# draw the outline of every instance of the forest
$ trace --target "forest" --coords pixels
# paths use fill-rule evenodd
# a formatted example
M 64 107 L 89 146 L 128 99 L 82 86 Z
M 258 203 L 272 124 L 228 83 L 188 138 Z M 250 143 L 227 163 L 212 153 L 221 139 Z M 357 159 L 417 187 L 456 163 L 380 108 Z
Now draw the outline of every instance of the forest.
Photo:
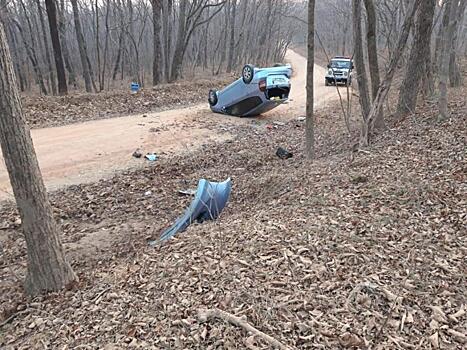
M 467 343 L 467 233 L 465 225 L 467 214 L 467 0 L 0 0 L 0 307 L 0 349 L 464 349 Z

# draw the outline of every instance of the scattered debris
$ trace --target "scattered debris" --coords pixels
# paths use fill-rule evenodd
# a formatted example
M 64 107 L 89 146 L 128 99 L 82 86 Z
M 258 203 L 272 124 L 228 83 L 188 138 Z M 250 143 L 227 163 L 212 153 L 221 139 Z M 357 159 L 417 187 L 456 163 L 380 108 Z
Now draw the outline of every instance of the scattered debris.
M 156 154 L 152 153 L 149 153 L 145 155 L 145 158 L 150 161 L 153 162 L 151 161 L 156 161 L 158 158 Z
M 247 322 L 245 318 L 241 318 L 219 309 L 215 309 L 211 310 L 198 310 L 198 320 L 203 323 L 207 322 L 212 319 L 219 319 L 237 326 L 242 328 L 246 331 L 262 339 L 274 348 L 285 350 L 289 350 L 293 348 L 285 345 L 277 340 L 254 327 Z
M 179 190 L 178 193 L 182 195 L 191 196 L 195 196 L 196 192 L 196 189 L 190 189 L 186 190 Z
M 276 155 L 281 159 L 288 159 L 293 157 L 293 153 L 292 153 L 281 147 L 279 147 L 276 152 Z
M 278 121 L 274 121 L 273 124 L 277 126 L 284 126 L 287 125 L 283 122 Z
M 219 216 L 229 200 L 231 189 L 231 180 L 230 178 L 225 181 L 220 183 L 212 182 L 202 179 L 199 182 L 195 197 L 190 206 L 185 212 L 183 216 L 176 220 L 175 224 L 163 232 L 160 237 L 159 241 L 155 240 L 149 242 L 150 245 L 155 245 L 159 242 L 166 241 L 177 233 L 182 232 L 194 221 L 202 222 L 206 220 L 214 220 Z
M 297 118 L 298 121 L 302 121 L 300 122 L 306 121 L 306 116 L 301 116 Z
M 134 158 L 141 158 L 142 156 L 142 154 L 138 148 L 132 155 Z

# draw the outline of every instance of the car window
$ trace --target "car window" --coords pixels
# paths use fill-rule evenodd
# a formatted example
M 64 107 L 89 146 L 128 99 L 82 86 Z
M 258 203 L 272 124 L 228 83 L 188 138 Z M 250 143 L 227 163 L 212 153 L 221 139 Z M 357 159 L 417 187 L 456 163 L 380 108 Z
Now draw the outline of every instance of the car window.
M 331 66 L 331 68 L 341 68 L 349 69 L 351 64 L 350 61 L 334 60 L 332 60 L 330 64 Z

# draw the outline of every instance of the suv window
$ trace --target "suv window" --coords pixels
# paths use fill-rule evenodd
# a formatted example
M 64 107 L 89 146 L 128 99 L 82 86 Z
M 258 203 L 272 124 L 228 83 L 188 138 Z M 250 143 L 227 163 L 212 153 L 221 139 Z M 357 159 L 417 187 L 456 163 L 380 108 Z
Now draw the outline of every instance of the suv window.
M 351 62 L 347 60 L 331 60 L 330 67 L 332 68 L 349 69 L 351 68 Z

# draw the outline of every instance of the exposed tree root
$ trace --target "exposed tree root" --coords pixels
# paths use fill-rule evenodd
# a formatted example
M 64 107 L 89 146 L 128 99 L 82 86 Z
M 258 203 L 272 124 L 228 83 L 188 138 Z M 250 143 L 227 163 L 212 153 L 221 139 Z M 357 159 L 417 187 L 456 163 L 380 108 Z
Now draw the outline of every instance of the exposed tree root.
M 283 344 L 277 340 L 270 336 L 257 329 L 250 324 L 242 318 L 233 315 L 227 312 L 221 310 L 217 309 L 199 310 L 198 313 L 198 320 L 201 322 L 206 322 L 212 319 L 220 319 L 242 328 L 247 331 L 251 333 L 255 336 L 259 337 L 275 348 L 286 350 L 291 350 L 292 348 Z

